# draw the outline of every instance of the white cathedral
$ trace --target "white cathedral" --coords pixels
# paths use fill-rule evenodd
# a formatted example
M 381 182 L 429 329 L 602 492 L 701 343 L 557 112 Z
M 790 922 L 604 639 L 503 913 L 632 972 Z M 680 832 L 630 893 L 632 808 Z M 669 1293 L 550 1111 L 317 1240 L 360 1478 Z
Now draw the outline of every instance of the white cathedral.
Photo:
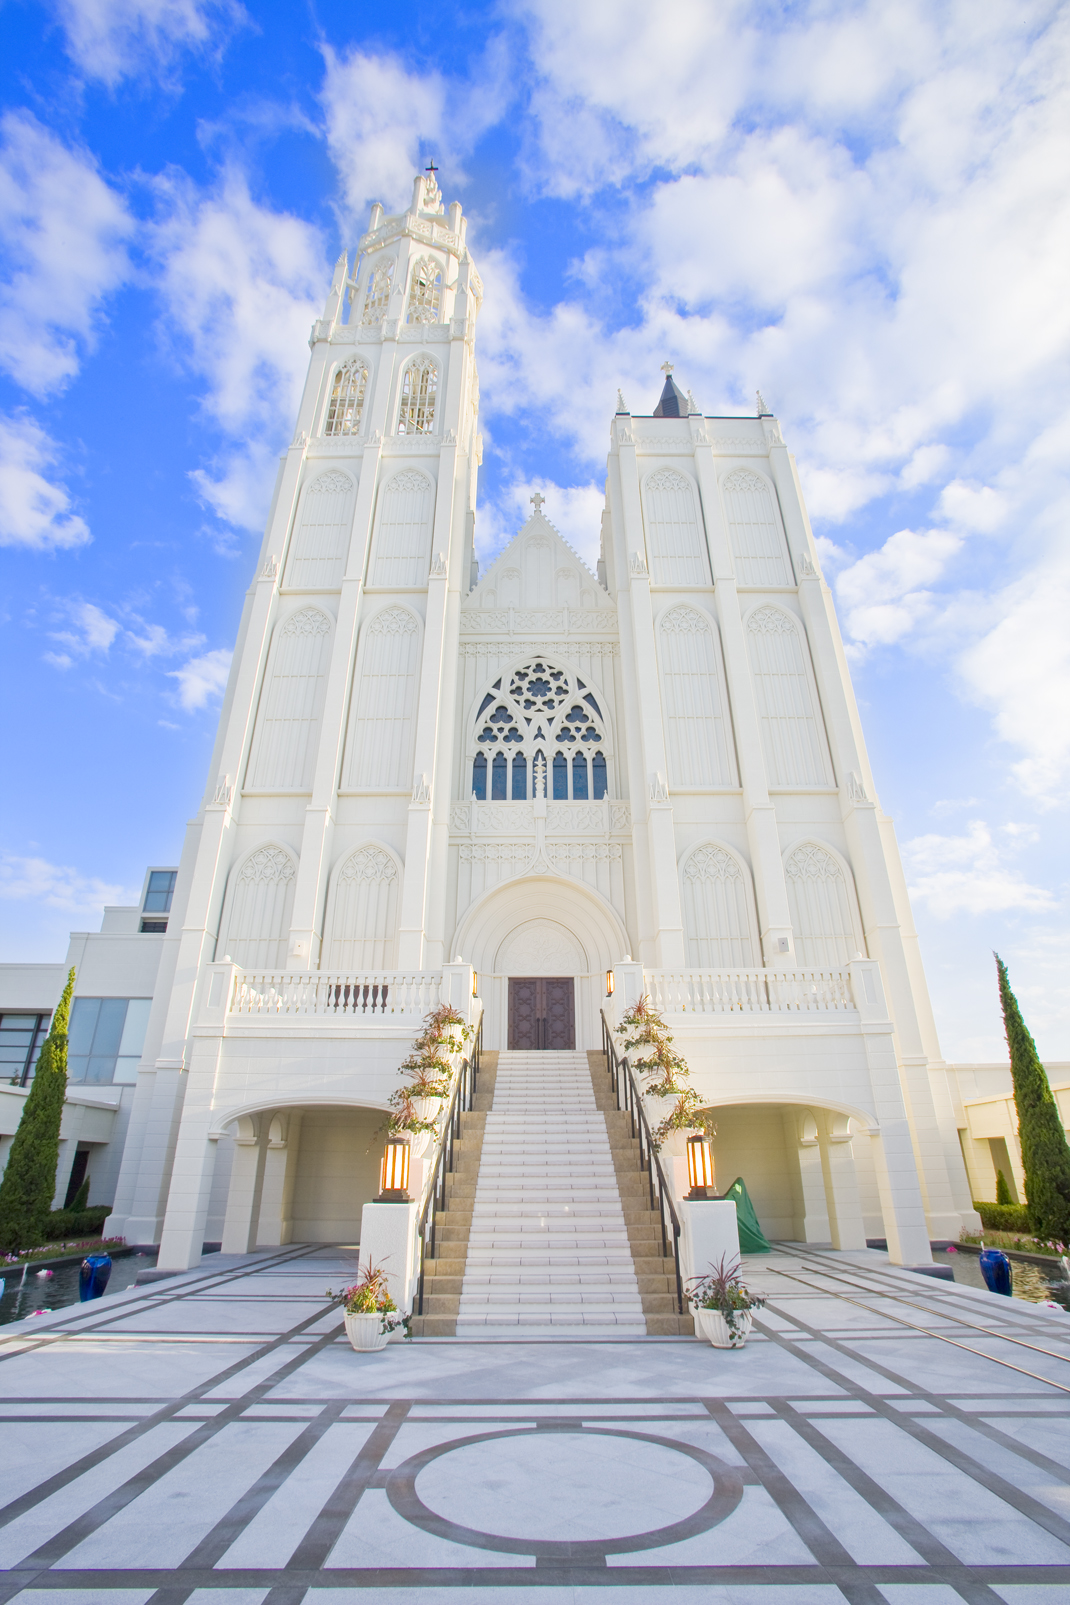
M 772 416 L 705 417 L 668 375 L 654 415 L 631 415 L 621 397 L 611 418 L 599 569 L 593 574 L 555 529 L 540 505 L 480 579 L 473 549 L 481 445 L 475 331 L 483 294 L 459 202 L 445 210 L 433 175 L 416 179 L 410 209 L 393 217 L 375 205 L 352 267 L 340 257 L 312 353 L 292 443 L 280 464 L 261 554 L 246 600 L 203 802 L 186 836 L 109 1231 L 161 1247 L 162 1270 L 195 1265 L 208 1238 L 233 1251 L 296 1242 L 353 1242 L 377 1185 L 383 1111 L 423 1014 L 445 999 L 482 1024 L 484 1048 L 526 1054 L 600 1048 L 602 1024 L 643 993 L 663 1012 L 718 1129 L 713 1151 L 719 1183 L 743 1175 L 767 1237 L 856 1249 L 883 1238 L 894 1262 L 929 1264 L 931 1240 L 955 1240 L 974 1214 L 893 828 L 879 806 L 829 588 L 823 581 L 793 459 Z

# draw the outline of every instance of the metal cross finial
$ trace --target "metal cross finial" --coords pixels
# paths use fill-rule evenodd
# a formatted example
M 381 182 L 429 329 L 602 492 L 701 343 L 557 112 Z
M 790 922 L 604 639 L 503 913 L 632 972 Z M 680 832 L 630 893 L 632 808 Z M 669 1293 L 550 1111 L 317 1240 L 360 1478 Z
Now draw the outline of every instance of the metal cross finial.
M 541 512 L 541 508 L 544 503 L 545 499 L 538 491 L 529 499 L 537 513 Z
M 434 174 L 439 170 L 434 162 L 432 157 L 432 159 L 425 171 L 432 175 L 432 182 L 434 179 Z
M 667 361 L 661 365 L 661 369 L 668 377 L 673 372 L 674 364 Z

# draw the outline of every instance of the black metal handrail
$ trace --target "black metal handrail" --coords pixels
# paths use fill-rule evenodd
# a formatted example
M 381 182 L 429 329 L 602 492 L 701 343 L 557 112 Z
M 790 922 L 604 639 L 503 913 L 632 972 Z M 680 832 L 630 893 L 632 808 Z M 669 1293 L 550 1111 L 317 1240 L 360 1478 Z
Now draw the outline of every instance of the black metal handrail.
M 455 1146 L 460 1136 L 462 1114 L 473 1108 L 482 1051 L 483 1021 L 482 1013 L 472 1044 L 471 1057 L 464 1058 L 448 1107 L 442 1132 L 435 1151 L 432 1178 L 417 1225 L 417 1232 L 421 1245 L 420 1265 L 414 1313 L 423 1314 L 426 1259 L 435 1257 L 436 1212 L 446 1208 L 446 1178 L 454 1169 Z
M 648 1175 L 650 1207 L 659 1214 L 664 1255 L 668 1256 L 670 1249 L 674 1260 L 678 1307 L 679 1314 L 685 1314 L 685 1302 L 680 1260 L 680 1223 L 658 1153 L 652 1142 L 649 1125 L 642 1101 L 642 1095 L 627 1057 L 618 1055 L 604 1011 L 601 1015 L 604 1051 L 618 1109 L 629 1114 L 631 1135 L 639 1141 L 639 1168 Z

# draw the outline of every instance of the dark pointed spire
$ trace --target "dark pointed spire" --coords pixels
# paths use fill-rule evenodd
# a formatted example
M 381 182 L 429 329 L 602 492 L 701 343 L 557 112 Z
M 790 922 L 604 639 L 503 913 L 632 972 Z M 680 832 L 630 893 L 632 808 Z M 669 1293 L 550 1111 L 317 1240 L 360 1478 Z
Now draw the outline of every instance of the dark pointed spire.
M 687 418 L 689 411 L 687 399 L 672 378 L 673 364 L 666 362 L 661 366 L 666 375 L 665 384 L 658 404 L 654 411 L 653 417 Z

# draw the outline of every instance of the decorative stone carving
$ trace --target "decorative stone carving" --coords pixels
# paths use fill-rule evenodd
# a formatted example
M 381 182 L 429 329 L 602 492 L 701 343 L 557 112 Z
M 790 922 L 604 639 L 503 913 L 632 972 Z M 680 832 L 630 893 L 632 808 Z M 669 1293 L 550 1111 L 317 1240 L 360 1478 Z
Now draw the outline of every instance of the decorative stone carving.
M 503 802 L 499 803 L 478 803 L 477 830 L 493 834 L 522 832 L 533 836 L 535 827 L 533 806 L 529 803 L 519 802 L 514 803 Z
M 396 605 L 384 609 L 375 615 L 368 626 L 369 634 L 411 635 L 417 633 L 419 628 L 415 616 L 406 608 Z
M 744 490 L 752 490 L 764 493 L 769 491 L 769 482 L 762 476 L 748 469 L 741 468 L 732 471 L 724 476 L 722 483 L 722 489 L 728 492 Z
M 742 880 L 741 866 L 736 858 L 722 848 L 708 844 L 697 848 L 689 855 L 684 868 L 684 876 L 691 880 Z
M 767 444 L 764 437 L 754 436 L 745 437 L 721 437 L 711 438 L 710 445 L 715 452 L 727 455 L 739 455 L 750 454 L 767 455 Z
M 232 796 L 232 788 L 229 775 L 225 774 L 219 777 L 213 797 L 213 803 L 217 805 L 229 806 Z
M 631 820 L 630 805 L 623 803 L 610 805 L 611 830 L 631 830 Z
M 423 773 L 413 786 L 412 795 L 412 803 L 419 805 L 430 805 L 430 778 Z
M 266 560 L 261 574 L 261 578 L 272 580 L 276 579 L 278 572 L 278 562 L 275 556 L 269 555 Z
M 430 570 L 430 576 L 436 578 L 446 578 L 448 573 L 446 555 L 440 552 L 436 554 Z
M 752 612 L 748 619 L 748 630 L 753 634 L 797 634 L 796 628 L 791 619 L 782 609 L 767 605 Z
M 667 804 L 669 800 L 667 785 L 663 776 L 659 773 L 650 775 L 648 785 L 650 802 L 656 805 Z
M 642 554 L 637 551 L 632 554 L 630 561 L 630 572 L 634 577 L 645 578 L 649 577 L 647 565 L 645 559 Z
M 294 613 L 283 624 L 279 633 L 283 636 L 320 636 L 329 633 L 331 624 L 325 614 L 316 608 L 308 607 Z
M 660 628 L 668 633 L 699 634 L 711 634 L 711 625 L 707 616 L 695 608 L 684 605 L 678 605 L 668 610 L 660 622 Z
M 869 799 L 861 778 L 857 772 L 852 771 L 847 774 L 847 791 L 849 800 L 853 803 L 867 803 Z
M 453 806 L 450 811 L 449 824 L 451 832 L 458 834 L 468 834 L 471 829 L 471 804 L 462 804 Z
M 353 480 L 346 474 L 338 470 L 331 470 L 320 474 L 306 486 L 306 496 L 336 493 L 349 493 L 355 488 Z
M 582 842 L 557 841 L 547 844 L 545 851 L 548 858 L 555 869 L 563 869 L 572 860 L 577 860 L 587 863 L 619 863 L 622 859 L 622 848 L 620 843 L 610 842 Z
M 819 573 L 813 562 L 810 553 L 806 550 L 802 550 L 799 555 L 801 576 L 805 578 L 820 578 Z
M 266 846 L 255 851 L 246 859 L 238 876 L 239 884 L 277 884 L 291 881 L 296 873 L 295 863 L 288 853 L 276 846 Z
M 397 867 L 392 857 L 380 848 L 369 846 L 357 850 L 347 858 L 338 874 L 339 881 L 348 883 L 362 881 L 374 882 L 381 881 L 389 882 L 397 880 Z

